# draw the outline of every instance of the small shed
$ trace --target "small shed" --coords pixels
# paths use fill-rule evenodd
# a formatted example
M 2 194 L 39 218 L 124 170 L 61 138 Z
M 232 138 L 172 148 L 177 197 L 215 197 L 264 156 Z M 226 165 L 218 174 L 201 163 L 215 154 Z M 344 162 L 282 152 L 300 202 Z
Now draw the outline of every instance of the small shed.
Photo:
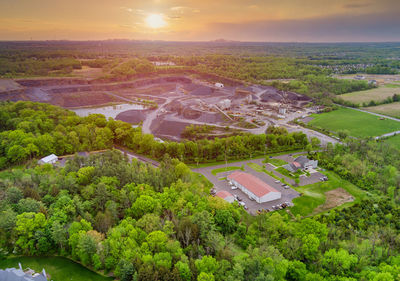
M 230 193 L 226 191 L 220 191 L 215 195 L 223 199 L 229 203 L 233 203 L 235 199 L 234 200 L 234 196 Z
M 38 159 L 38 164 L 53 164 L 57 162 L 58 161 L 58 157 L 54 154 L 50 154 L 52 155 L 49 155 L 40 159 L 39 161 Z

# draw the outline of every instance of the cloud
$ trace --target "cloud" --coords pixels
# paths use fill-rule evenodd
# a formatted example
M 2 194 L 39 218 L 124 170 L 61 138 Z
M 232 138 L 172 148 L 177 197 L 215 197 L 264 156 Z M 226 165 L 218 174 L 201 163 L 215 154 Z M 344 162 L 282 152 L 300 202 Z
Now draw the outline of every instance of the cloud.
M 343 7 L 347 9 L 354 9 L 365 8 L 371 6 L 371 3 L 347 3 L 349 4 L 345 4 Z
M 133 9 L 128 7 L 121 7 L 119 8 L 125 11 L 130 12 L 130 13 L 133 12 Z
M 191 9 L 189 7 L 181 6 L 174 6 L 176 7 L 171 7 L 170 10 L 173 11 L 182 11 L 187 9 Z
M 344 15 L 328 17 L 315 18 L 295 20 L 277 20 L 253 21 L 238 23 L 212 23 L 207 26 L 207 30 L 212 37 L 210 38 L 226 38 L 245 41 L 270 41 L 293 42 L 297 41 L 304 42 L 319 42 L 360 41 L 400 41 L 400 19 L 397 13 L 393 12 L 392 14 Z M 204 38 L 206 33 L 199 35 Z

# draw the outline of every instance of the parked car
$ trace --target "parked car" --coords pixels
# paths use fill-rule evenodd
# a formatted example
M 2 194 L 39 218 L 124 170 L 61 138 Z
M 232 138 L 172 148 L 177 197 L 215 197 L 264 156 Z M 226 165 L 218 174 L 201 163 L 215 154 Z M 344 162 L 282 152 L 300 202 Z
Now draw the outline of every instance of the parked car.
M 248 208 L 245 204 L 244 206 L 244 209 L 247 210 L 248 210 Z
M 285 185 L 284 187 L 285 189 L 289 189 L 291 187 L 289 185 Z
M 233 186 L 232 184 L 231 189 L 234 190 L 238 189 L 238 187 L 234 185 Z
M 278 180 L 276 180 L 275 183 L 280 183 L 280 181 Z
M 243 202 L 239 202 L 239 205 L 244 206 L 245 206 L 245 203 Z

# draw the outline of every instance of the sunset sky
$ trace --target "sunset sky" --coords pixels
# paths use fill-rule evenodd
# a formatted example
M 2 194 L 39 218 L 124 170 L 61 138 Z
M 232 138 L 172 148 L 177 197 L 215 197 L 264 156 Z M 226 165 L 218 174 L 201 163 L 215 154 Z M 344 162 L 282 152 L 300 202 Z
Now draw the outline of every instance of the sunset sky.
M 132 39 L 192 41 L 213 40 L 220 38 L 244 41 L 283 41 L 323 42 L 352 41 L 400 41 L 400 0 L 394 0 L 274 0 L 263 1 L 251 0 L 204 0 L 200 1 L 188 0 L 150 0 L 144 1 L 108 0 L 0 0 L 0 40 L 59 40 L 63 39 L 78 40 L 91 40 L 121 38 Z

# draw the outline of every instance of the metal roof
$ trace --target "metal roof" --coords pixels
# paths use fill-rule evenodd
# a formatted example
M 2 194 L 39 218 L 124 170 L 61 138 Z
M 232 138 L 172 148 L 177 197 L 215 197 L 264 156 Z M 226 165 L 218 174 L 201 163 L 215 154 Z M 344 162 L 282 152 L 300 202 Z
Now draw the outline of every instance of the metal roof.
M 221 198 L 224 199 L 230 196 L 234 196 L 232 194 L 226 191 L 220 191 L 216 193 L 216 197 L 217 196 Z
M 278 192 L 278 191 L 269 185 L 258 178 L 250 174 L 238 171 L 236 171 L 231 174 L 228 177 L 229 180 L 234 180 L 243 186 L 258 197 L 261 197 L 271 192 Z
M 52 155 L 49 155 L 40 159 L 40 161 L 47 163 L 52 161 L 54 160 L 58 160 L 58 157 L 54 154 L 50 154 Z

